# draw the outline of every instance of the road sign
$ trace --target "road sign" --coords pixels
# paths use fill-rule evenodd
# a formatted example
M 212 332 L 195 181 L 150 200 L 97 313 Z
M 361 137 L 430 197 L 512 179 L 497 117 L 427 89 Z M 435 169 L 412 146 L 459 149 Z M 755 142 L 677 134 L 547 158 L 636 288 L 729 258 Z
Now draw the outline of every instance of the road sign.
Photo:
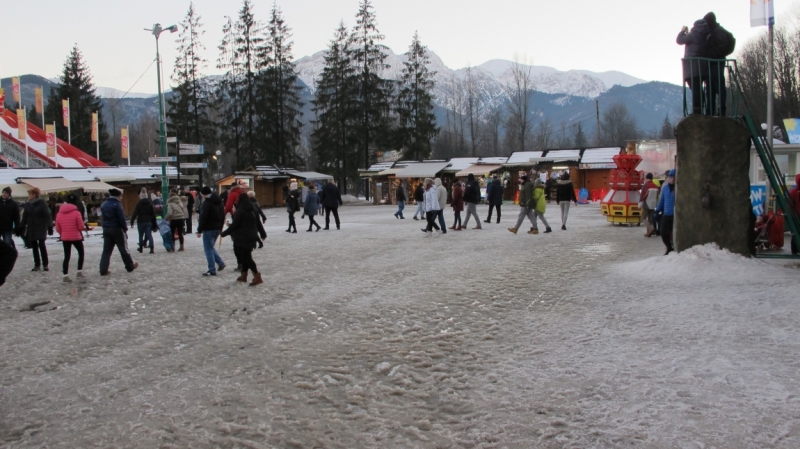
M 180 166 L 182 168 L 196 168 L 203 169 L 207 168 L 207 163 L 181 163 Z
M 149 162 L 154 163 L 173 162 L 177 162 L 177 157 L 173 156 L 169 156 L 165 157 L 151 157 L 149 158 Z
M 204 149 L 203 145 L 194 144 L 190 144 L 180 143 L 180 155 L 200 155 L 204 154 Z
M 166 143 L 177 143 L 177 137 L 175 136 L 171 137 L 166 137 Z

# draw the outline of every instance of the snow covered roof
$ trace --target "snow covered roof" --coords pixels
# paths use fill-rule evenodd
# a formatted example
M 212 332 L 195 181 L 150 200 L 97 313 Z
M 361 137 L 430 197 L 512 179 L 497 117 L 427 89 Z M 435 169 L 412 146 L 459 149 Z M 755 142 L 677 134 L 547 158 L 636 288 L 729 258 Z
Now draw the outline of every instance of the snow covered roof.
M 286 174 L 293 177 L 300 178 L 304 180 L 326 180 L 333 179 L 333 177 L 329 175 L 315 172 L 288 171 L 287 171 L 286 170 Z
M 537 163 L 542 162 L 560 162 L 573 161 L 578 162 L 580 159 L 580 149 L 571 149 L 567 150 L 549 150 L 541 157 L 531 159 Z
M 483 175 L 502 168 L 503 166 L 499 164 L 474 164 L 469 167 L 456 173 L 455 176 L 460 177 L 468 176 L 470 174 L 479 175 Z
M 474 157 L 476 158 L 454 158 L 450 159 L 449 164 L 443 171 L 445 173 L 456 173 L 467 168 L 473 164 L 478 162 L 480 158 Z
M 614 164 L 613 157 L 621 152 L 619 147 L 610 147 L 608 148 L 587 148 L 584 152 L 580 162 L 582 164 Z
M 419 162 L 408 165 L 408 166 L 394 175 L 398 178 L 417 178 L 434 177 L 446 167 L 450 163 L 446 161 L 440 161 L 438 162 Z
M 531 166 L 535 164 L 530 160 L 542 157 L 543 151 L 526 151 L 524 152 L 514 152 L 507 160 L 504 165 L 509 166 Z
M 41 168 L 37 169 L 15 168 L 0 168 L 0 184 L 15 184 L 18 178 L 62 178 L 75 182 L 89 181 L 116 182 L 127 182 L 144 181 L 151 182 L 161 177 L 161 166 L 121 166 L 119 167 L 60 168 Z M 178 176 L 176 167 L 167 166 L 168 177 Z

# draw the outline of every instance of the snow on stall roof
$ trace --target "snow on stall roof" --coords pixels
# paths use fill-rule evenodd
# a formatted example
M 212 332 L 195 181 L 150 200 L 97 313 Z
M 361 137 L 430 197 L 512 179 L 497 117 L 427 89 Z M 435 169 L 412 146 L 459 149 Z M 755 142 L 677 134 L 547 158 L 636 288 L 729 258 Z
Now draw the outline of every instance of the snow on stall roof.
M 417 178 L 434 177 L 448 165 L 448 161 L 440 161 L 436 162 L 419 162 L 412 164 L 395 174 L 396 177 L 401 178 Z
M 480 158 L 475 157 L 475 158 L 470 157 L 468 158 L 454 158 L 450 159 L 449 164 L 442 172 L 449 173 L 455 173 L 465 169 L 478 161 Z
M 540 158 L 544 152 L 540 151 L 525 151 L 523 152 L 515 152 L 511 154 L 511 155 L 505 163 L 505 165 L 532 165 L 531 159 Z
M 301 178 L 307 180 L 327 180 L 334 178 L 330 175 L 314 172 L 305 172 L 299 171 L 287 170 L 286 173 L 293 177 Z
M 62 177 L 68 180 L 77 182 L 82 181 L 89 181 L 118 182 L 138 180 L 149 180 L 161 176 L 161 168 L 157 166 L 122 166 L 120 167 L 61 168 L 37 168 L 33 169 L 21 168 L 0 168 L 0 184 L 14 184 L 17 178 L 51 178 Z M 176 167 L 167 167 L 168 176 L 177 176 Z
M 543 162 L 548 161 L 552 162 L 563 161 L 578 161 L 580 158 L 580 149 L 569 149 L 567 150 L 548 150 L 543 157 L 540 157 L 533 159 L 537 162 Z
M 589 148 L 585 149 L 580 162 L 582 164 L 607 164 L 614 163 L 613 157 L 621 152 L 619 147 L 610 147 L 608 148 Z

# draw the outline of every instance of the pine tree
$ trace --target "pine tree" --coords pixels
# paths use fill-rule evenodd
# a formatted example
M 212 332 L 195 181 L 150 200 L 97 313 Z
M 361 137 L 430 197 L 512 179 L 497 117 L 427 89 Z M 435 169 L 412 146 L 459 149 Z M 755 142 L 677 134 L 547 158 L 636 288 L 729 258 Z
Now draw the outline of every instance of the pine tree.
M 226 158 L 233 161 L 235 167 L 242 167 L 242 154 L 240 150 L 244 133 L 241 102 L 239 101 L 241 86 L 240 78 L 236 70 L 234 45 L 237 38 L 237 27 L 229 17 L 227 22 L 223 27 L 223 38 L 218 48 L 220 55 L 217 61 L 217 68 L 227 71 L 216 88 L 214 106 L 220 118 L 218 125 L 219 140 L 225 150 L 233 152 L 233 157 Z
M 399 119 L 398 133 L 401 146 L 404 150 L 404 159 L 422 160 L 431 156 L 432 142 L 438 132 L 434 113 L 432 92 L 435 83 L 434 78 L 436 72 L 430 71 L 427 66 L 429 60 L 426 47 L 421 44 L 416 31 L 409 49 L 400 80 L 400 89 L 397 101 L 397 112 Z
M 584 148 L 588 145 L 588 141 L 586 136 L 583 131 L 581 123 L 578 123 L 576 133 L 574 139 L 574 148 Z
M 294 165 L 301 162 L 294 149 L 299 145 L 302 124 L 300 120 L 302 104 L 299 93 L 300 88 L 297 84 L 297 74 L 292 55 L 291 29 L 286 25 L 280 9 L 273 5 L 267 27 L 267 37 L 261 56 L 262 64 L 265 68 L 259 77 L 259 135 L 264 138 L 263 144 L 258 146 L 262 152 L 260 160 L 267 163 L 285 166 Z
M 100 98 L 96 93 L 89 70 L 83 60 L 83 57 L 76 44 L 72 49 L 65 63 L 60 86 L 51 89 L 45 111 L 46 122 L 56 122 L 57 136 L 63 140 L 68 141 L 68 132 L 63 123 L 62 108 L 62 99 L 70 99 L 71 144 L 95 158 L 97 150 L 95 142 L 91 140 L 92 128 L 92 113 L 98 112 L 98 127 L 100 143 L 100 160 L 107 163 L 113 163 L 113 155 L 108 142 L 108 135 L 102 112 L 102 103 Z
M 358 154 L 354 132 L 354 125 L 356 121 L 354 100 L 357 94 L 355 87 L 354 68 L 352 62 L 352 41 L 343 20 L 335 33 L 335 37 L 330 43 L 325 56 L 325 65 L 316 87 L 316 94 L 313 102 L 313 110 L 316 116 L 312 138 L 313 151 L 317 158 L 318 170 L 330 174 L 338 181 L 338 185 L 347 187 L 346 179 L 357 179 Z
M 668 113 L 665 117 L 660 133 L 660 139 L 675 139 L 675 134 L 674 129 L 669 119 Z
M 369 0 L 361 0 L 358 13 L 356 15 L 357 22 L 352 31 L 353 47 L 353 57 L 355 68 L 354 75 L 358 91 L 356 99 L 356 109 L 358 116 L 358 121 L 356 125 L 356 137 L 363 162 L 363 168 L 369 168 L 376 147 L 382 143 L 379 139 L 386 138 L 388 126 L 388 113 L 390 109 L 391 99 L 388 83 L 380 77 L 380 72 L 389 66 L 385 63 L 386 55 L 386 46 L 378 43 L 385 38 L 377 29 L 376 17 Z
M 201 56 L 205 49 L 200 39 L 204 32 L 200 21 L 201 17 L 197 14 L 191 2 L 184 20 L 180 24 L 181 31 L 178 41 L 178 54 L 175 61 L 175 66 L 172 79 L 177 85 L 173 90 L 173 95 L 168 101 L 169 109 L 167 115 L 180 141 L 209 145 L 213 144 L 215 140 L 214 126 L 209 117 L 211 93 L 203 78 L 203 71 L 207 66 L 207 60 Z

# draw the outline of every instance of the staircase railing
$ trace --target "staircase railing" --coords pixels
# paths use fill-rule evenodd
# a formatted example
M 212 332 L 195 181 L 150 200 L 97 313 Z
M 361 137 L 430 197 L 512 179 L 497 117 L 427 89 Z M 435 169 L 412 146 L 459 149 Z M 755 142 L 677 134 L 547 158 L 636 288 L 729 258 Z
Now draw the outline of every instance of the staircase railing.
M 25 149 L 12 139 L 10 139 L 3 135 L 2 138 L 2 155 L 19 167 L 26 167 L 26 162 Z M 46 161 L 41 159 L 33 152 L 29 150 L 28 160 L 30 167 L 39 168 L 49 168 L 52 166 Z
M 774 191 L 778 208 L 783 211 L 785 220 L 797 248 L 800 248 L 800 217 L 791 199 L 784 177 L 774 156 L 773 145 L 761 134 L 754 118 L 751 100 L 743 89 L 736 61 L 732 59 L 716 60 L 704 58 L 684 58 L 683 62 L 684 66 L 684 77 L 689 76 L 689 88 L 696 87 L 697 91 L 692 93 L 692 109 L 688 107 L 686 82 L 684 85 L 684 115 L 695 114 L 718 116 L 730 115 L 742 121 L 749 131 L 753 145 L 756 149 L 768 180 Z M 769 254 L 759 253 L 757 257 L 793 257 L 785 254 Z M 730 100 L 730 105 L 726 105 L 726 100 Z

